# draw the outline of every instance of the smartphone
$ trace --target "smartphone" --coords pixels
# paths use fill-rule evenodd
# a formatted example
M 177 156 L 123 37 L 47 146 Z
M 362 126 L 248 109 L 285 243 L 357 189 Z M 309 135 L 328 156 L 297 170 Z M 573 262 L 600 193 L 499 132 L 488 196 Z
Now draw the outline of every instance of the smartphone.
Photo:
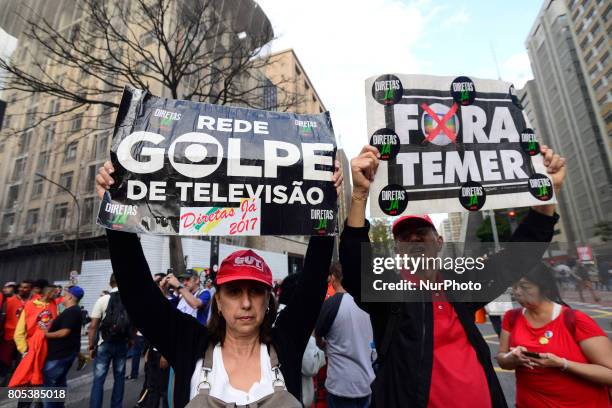
M 541 358 L 539 354 L 540 353 L 525 351 L 521 353 L 528 357 L 534 358 L 538 359 Z

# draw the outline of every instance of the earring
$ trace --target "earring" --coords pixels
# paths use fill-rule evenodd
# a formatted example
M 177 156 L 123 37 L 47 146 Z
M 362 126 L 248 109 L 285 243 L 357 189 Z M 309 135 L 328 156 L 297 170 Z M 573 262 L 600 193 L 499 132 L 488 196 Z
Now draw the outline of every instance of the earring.
M 269 313 L 270 309 L 269 305 L 266 310 L 266 314 Z

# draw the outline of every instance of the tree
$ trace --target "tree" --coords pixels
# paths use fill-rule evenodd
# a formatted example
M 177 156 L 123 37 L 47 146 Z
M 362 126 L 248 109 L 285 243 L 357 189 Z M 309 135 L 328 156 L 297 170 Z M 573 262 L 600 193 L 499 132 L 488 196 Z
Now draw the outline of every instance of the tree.
M 391 234 L 391 229 L 389 224 L 386 219 L 378 218 L 372 221 L 369 234 L 372 244 L 375 245 L 375 249 L 384 251 L 384 256 L 390 256 L 394 251 L 394 242 L 393 238 Z
M 497 229 L 498 237 L 500 242 L 506 242 L 510 237 L 512 233 L 510 224 L 506 216 L 501 214 L 495 213 L 495 221 Z M 481 223 L 477 229 L 476 235 L 481 242 L 494 242 L 490 218 L 489 216 L 486 216 Z
M 43 95 L 50 99 L 50 104 L 37 104 L 43 107 L 21 113 L 27 116 L 26 126 L 7 130 L 8 137 L 48 124 L 52 126 L 62 122 L 78 120 L 81 137 L 87 136 L 88 130 L 113 129 L 113 111 L 118 107 L 124 86 L 128 85 L 170 98 L 280 110 L 286 110 L 300 103 L 298 94 L 286 90 L 291 80 L 284 78 L 273 84 L 262 71 L 273 62 L 265 52 L 265 46 L 272 40 L 273 32 L 265 16 L 255 7 L 251 13 L 244 13 L 240 6 L 252 3 L 215 0 L 136 0 L 128 2 L 120 0 L 76 0 L 75 5 L 77 18 L 70 26 L 59 29 L 50 21 L 28 8 L 23 8 L 18 17 L 23 20 L 26 44 L 11 60 L 0 59 L 0 68 L 8 73 L 7 81 L 0 89 L 29 97 Z M 176 272 L 185 269 L 179 237 L 171 237 L 171 263 Z M 285 92 L 273 93 L 275 100 L 262 102 L 263 94 L 271 88 L 282 88 Z

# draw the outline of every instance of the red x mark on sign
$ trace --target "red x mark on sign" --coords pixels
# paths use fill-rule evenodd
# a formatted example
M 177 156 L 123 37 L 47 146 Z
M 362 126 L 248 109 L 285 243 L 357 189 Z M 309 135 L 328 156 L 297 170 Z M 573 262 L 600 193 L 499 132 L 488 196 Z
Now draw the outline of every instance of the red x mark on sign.
M 444 132 L 451 142 L 455 143 L 457 135 L 450 130 L 445 124 L 452 118 L 458 108 L 458 104 L 454 103 L 453 104 L 448 112 L 440 119 L 434 111 L 426 104 L 422 102 L 421 108 L 430 115 L 435 122 L 439 125 L 432 131 L 426 135 L 426 140 L 430 142 L 442 131 Z

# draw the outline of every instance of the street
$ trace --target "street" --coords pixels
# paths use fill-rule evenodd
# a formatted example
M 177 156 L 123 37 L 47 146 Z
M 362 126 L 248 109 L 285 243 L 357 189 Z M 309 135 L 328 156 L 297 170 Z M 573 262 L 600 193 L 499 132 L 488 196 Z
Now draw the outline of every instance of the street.
M 564 293 L 564 299 L 568 299 L 570 306 L 591 316 L 606 333 L 612 339 L 612 292 L 598 292 L 603 299 L 599 304 L 581 302 L 572 300 L 578 298 L 575 292 Z M 68 376 L 68 395 L 66 406 L 73 408 L 88 406 L 93 374 L 93 367 L 90 362 L 82 371 L 76 371 L 76 364 L 74 364 Z M 515 385 L 514 372 L 501 369 L 497 364 L 495 358 L 499 345 L 498 338 L 487 318 L 487 322 L 478 326 L 489 347 L 495 369 L 501 384 L 509 406 L 514 406 L 515 396 Z M 126 380 L 123 407 L 133 407 L 136 402 L 144 381 L 143 360 L 141 358 L 140 373 L 138 380 Z M 109 406 L 112 389 L 112 368 L 110 368 L 105 385 L 104 406 Z M 0 408 L 17 406 L 14 402 L 5 400 L 0 403 Z M 129 373 L 132 360 L 128 360 L 125 373 Z M 587 296 L 586 300 L 593 300 Z

